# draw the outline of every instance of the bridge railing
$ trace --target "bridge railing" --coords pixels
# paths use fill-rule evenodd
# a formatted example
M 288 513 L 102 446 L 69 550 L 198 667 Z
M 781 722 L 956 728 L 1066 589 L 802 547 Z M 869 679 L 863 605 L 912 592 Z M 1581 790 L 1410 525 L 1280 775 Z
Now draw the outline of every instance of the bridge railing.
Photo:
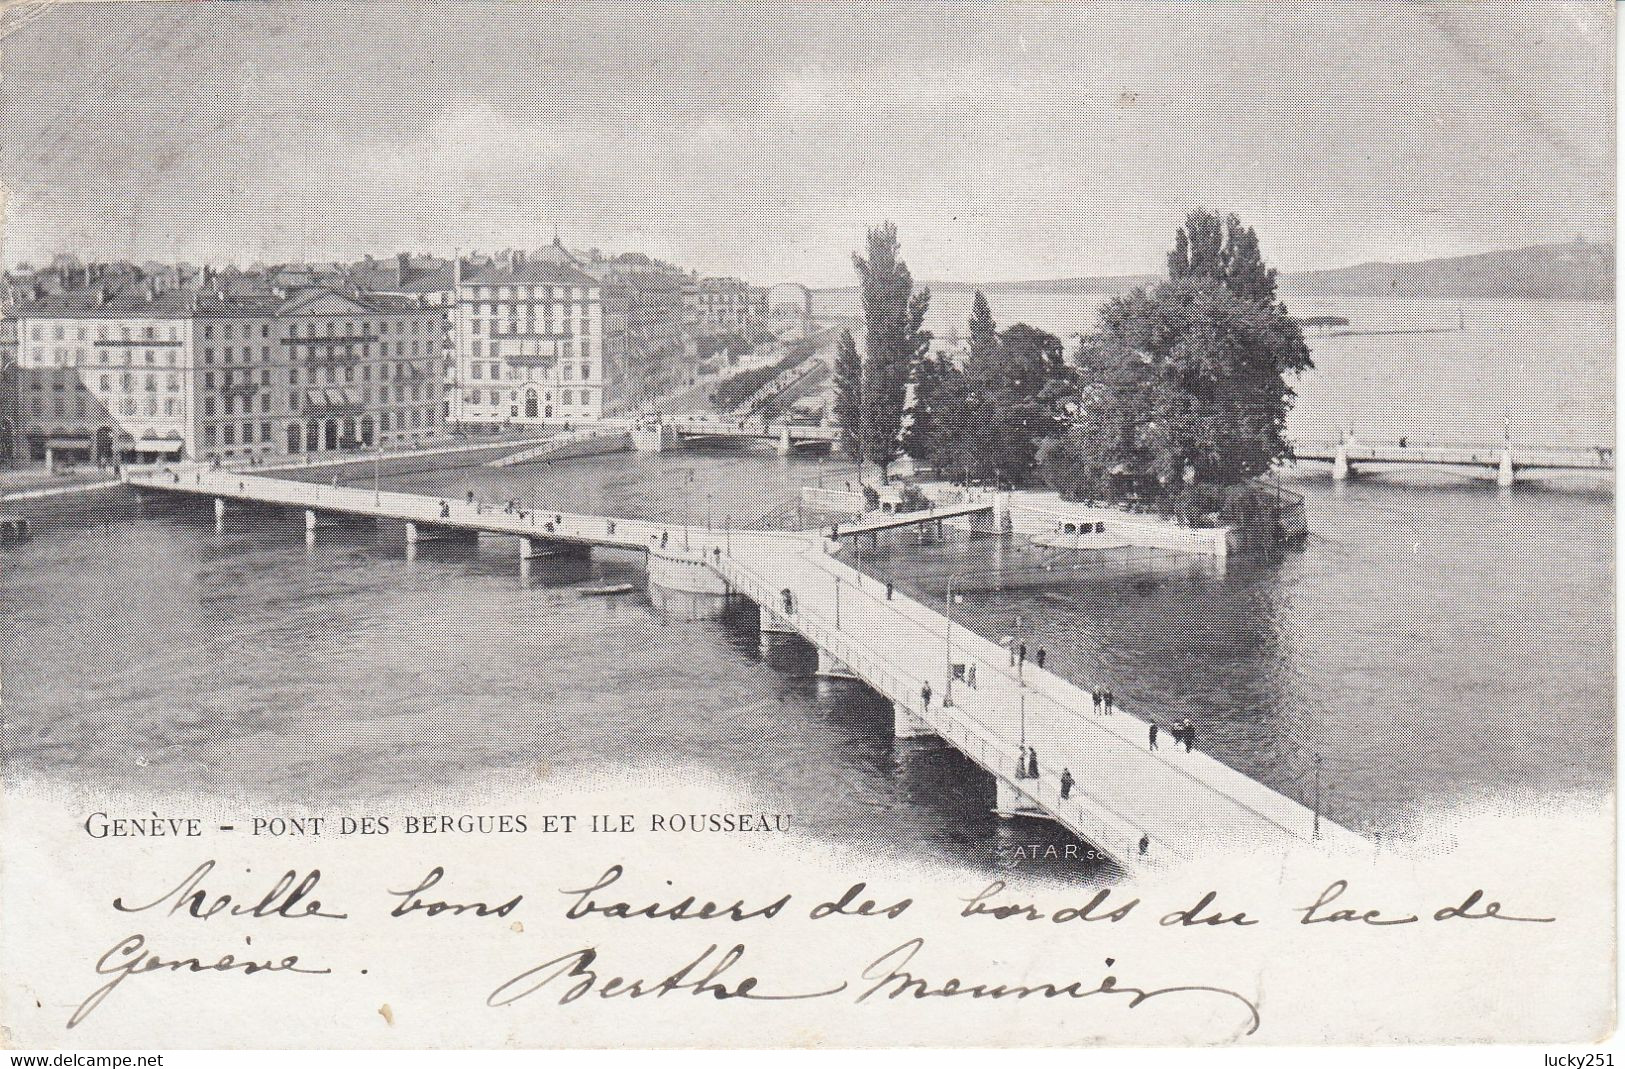
M 1120 705 L 1113 707 L 1135 726 L 1127 732 L 1119 726 L 1123 720 L 1087 715 L 1077 705 L 1088 694 L 1079 685 L 1029 664 L 1024 672 L 1005 662 L 1011 651 L 980 634 L 957 624 L 952 624 L 954 650 L 982 667 L 984 674 L 992 673 L 1024 689 L 1028 720 L 1047 717 L 1052 724 L 1067 726 L 1062 730 L 1081 731 L 1103 741 L 1108 751 L 1128 760 L 1144 760 L 1145 743 L 1138 733 L 1152 721 Z M 864 572 L 826 557 L 820 561 L 851 576 L 843 586 L 888 612 L 900 623 L 919 632 L 926 643 L 944 643 L 950 620 L 938 610 L 894 590 L 892 601 L 863 584 Z M 1308 842 L 1314 836 L 1311 814 L 1298 803 L 1279 796 L 1291 811 L 1265 812 L 1177 762 L 1165 766 L 1195 787 L 1241 809 L 1290 838 Z M 1359 837 L 1322 815 L 1323 837 L 1351 846 L 1363 845 Z M 1256 789 L 1258 783 L 1208 758 L 1219 774 L 1238 777 Z M 927 678 L 923 677 L 901 692 L 905 704 Z M 849 642 L 844 636 L 831 639 L 825 637 L 831 647 Z M 987 733 L 987 725 L 972 719 L 973 730 Z M 1031 780 L 1022 780 L 1019 788 L 1032 793 Z M 1006 746 L 1004 757 L 1014 760 Z M 778 595 L 769 593 L 767 605 Z M 1275 792 L 1264 789 L 1271 798 Z
M 965 755 L 1024 794 L 1086 841 L 1119 862 L 1136 855 L 1144 830 L 1136 820 L 1101 799 L 1082 790 L 1077 797 L 1062 800 L 1053 772 L 1031 780 L 1019 774 L 1020 742 L 1014 751 L 998 732 L 962 706 L 936 702 L 927 709 L 921 705 L 921 687 L 936 681 L 932 676 L 901 672 L 864 649 L 852 636 L 814 615 L 797 612 L 783 618 L 806 638 L 840 660 L 882 696 L 920 715 L 939 735 L 956 745 Z M 718 567 L 727 581 L 762 606 L 777 606 L 780 595 L 729 558 Z M 901 613 L 907 622 L 925 631 L 929 641 L 940 640 L 944 635 Z M 1063 714 L 1068 709 L 1044 695 L 1034 694 L 1035 703 L 1047 701 Z M 857 581 L 848 584 L 875 602 L 884 604 Z M 1166 860 L 1170 844 L 1158 843 L 1158 855 Z M 912 603 L 929 614 L 933 610 Z M 849 568 L 856 579 L 862 574 Z

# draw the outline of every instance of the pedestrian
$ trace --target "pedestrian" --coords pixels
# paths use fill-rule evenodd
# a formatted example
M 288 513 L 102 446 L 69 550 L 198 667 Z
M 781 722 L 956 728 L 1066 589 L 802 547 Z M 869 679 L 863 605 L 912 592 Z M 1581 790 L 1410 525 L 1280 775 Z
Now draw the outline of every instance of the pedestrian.
M 892 600 L 894 588 L 893 582 L 887 581 L 885 585 L 886 597 L 888 601 Z
M 1149 726 L 1149 749 L 1155 752 L 1158 748 L 1159 725 L 1153 720 Z
M 713 555 L 714 561 L 719 565 L 722 552 L 720 547 L 713 547 Z
M 1143 834 L 1138 844 L 1139 854 L 1145 856 L 1148 852 L 1150 841 L 1148 835 Z
M 442 499 L 439 503 L 439 514 L 441 518 L 449 518 L 450 514 L 449 507 L 449 503 Z
M 1070 772 L 1069 768 L 1064 768 L 1060 780 L 1060 798 L 1064 800 L 1069 799 L 1071 790 L 1074 785 L 1075 781 Z
M 968 685 L 974 689 L 976 686 L 976 666 L 973 664 L 967 667 L 967 674 L 966 678 Z
M 1107 716 L 1113 715 L 1114 709 L 1114 696 L 1112 690 L 1108 689 L 1104 691 L 1103 699 L 1104 711 Z
M 1023 668 L 1026 660 L 1028 651 L 1026 641 L 1021 641 L 1018 648 L 1017 664 L 1018 672 Z
M 1184 742 L 1187 753 L 1192 751 L 1194 744 L 1194 728 L 1188 717 L 1183 724 L 1183 728 Z
M 1093 710 L 1096 715 L 1100 715 L 1102 711 L 1102 693 L 1099 688 L 1095 688 L 1092 692 L 1093 706 Z
M 1047 653 L 1046 649 L 1040 645 L 1036 652 L 1036 664 L 1038 669 L 1042 670 L 1045 664 Z
M 1039 771 L 1038 760 L 1035 748 L 1029 748 L 1028 759 L 1028 778 L 1035 779 L 1039 778 Z
M 923 684 L 921 689 L 922 707 L 925 712 L 929 712 L 931 698 L 932 696 L 932 689 L 928 681 Z
M 669 532 L 663 531 L 660 537 L 660 544 L 661 548 L 666 548 L 668 543 Z
M 466 502 L 471 505 L 474 503 L 475 495 L 473 490 L 469 489 L 466 493 Z
M 1021 744 L 1016 767 L 1016 779 L 1025 779 L 1027 766 L 1027 747 Z

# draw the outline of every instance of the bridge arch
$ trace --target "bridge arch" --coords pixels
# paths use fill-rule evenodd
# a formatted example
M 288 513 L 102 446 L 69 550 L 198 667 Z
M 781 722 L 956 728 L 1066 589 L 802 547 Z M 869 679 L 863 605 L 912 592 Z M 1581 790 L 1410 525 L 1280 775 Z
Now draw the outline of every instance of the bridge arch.
M 787 282 L 772 286 L 768 292 L 769 319 L 809 319 L 812 314 L 812 295 L 809 288 L 799 283 Z

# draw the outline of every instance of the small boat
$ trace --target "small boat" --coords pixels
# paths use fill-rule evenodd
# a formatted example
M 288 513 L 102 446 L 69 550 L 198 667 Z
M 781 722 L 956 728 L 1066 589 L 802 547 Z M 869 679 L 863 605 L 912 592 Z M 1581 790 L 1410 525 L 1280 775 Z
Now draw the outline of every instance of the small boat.
M 620 595 L 633 592 L 635 588 L 634 584 L 625 583 L 611 585 L 583 588 L 580 592 L 581 597 L 606 596 Z

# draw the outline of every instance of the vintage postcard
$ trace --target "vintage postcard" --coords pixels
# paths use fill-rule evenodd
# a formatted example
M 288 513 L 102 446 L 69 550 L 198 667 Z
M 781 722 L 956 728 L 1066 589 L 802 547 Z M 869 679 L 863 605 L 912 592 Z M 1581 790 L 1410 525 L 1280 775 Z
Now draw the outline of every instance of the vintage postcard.
M 588 1048 L 1165 1047 L 1522 1043 L 1576 1056 L 1611 1038 L 1616 1021 L 1615 12 L 1610 3 L 1081 2 L 842 3 L 204 2 L 15 3 L 0 11 L 0 621 L 0 1045 L 11 1051 Z

